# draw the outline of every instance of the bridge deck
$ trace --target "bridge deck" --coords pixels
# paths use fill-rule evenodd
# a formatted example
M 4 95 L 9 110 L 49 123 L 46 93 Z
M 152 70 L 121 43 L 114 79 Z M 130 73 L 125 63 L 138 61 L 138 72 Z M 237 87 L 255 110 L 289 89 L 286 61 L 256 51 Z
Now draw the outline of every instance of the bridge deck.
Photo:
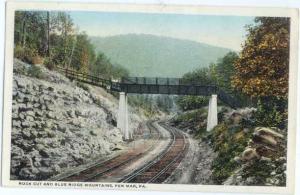
M 136 77 L 132 77 L 124 78 L 120 81 L 114 81 L 82 73 L 72 70 L 59 67 L 59 70 L 69 78 L 93 85 L 105 88 L 116 92 L 120 92 L 140 94 L 157 94 L 180 95 L 190 95 L 205 96 L 209 96 L 213 94 L 217 94 L 222 101 L 232 107 L 237 107 L 239 106 L 237 102 L 234 98 L 227 94 L 216 86 L 210 85 L 200 85 L 196 83 L 187 83 L 181 79 L 177 78 L 158 78 Z
M 180 95 L 194 95 L 209 96 L 212 94 L 216 94 L 217 92 L 217 87 L 215 86 L 210 86 L 190 85 L 182 85 L 152 84 L 138 84 L 118 83 L 113 83 L 112 88 L 112 90 L 118 91 L 122 91 L 126 93 L 147 94 L 159 94 Z

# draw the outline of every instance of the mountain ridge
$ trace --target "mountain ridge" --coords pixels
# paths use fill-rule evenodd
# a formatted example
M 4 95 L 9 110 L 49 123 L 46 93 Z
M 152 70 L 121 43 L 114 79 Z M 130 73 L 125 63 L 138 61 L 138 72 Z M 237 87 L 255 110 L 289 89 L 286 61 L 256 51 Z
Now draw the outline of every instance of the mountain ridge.
M 123 34 L 104 37 L 99 37 L 91 36 L 89 37 L 92 43 L 95 47 L 96 51 L 102 52 L 115 64 L 120 64 L 129 70 L 131 76 L 172 77 L 180 77 L 184 74 L 197 68 L 208 67 L 210 63 L 216 62 L 218 58 L 220 58 L 232 50 L 225 48 L 213 46 L 205 43 L 200 43 L 195 41 L 170 37 L 161 36 L 146 34 Z

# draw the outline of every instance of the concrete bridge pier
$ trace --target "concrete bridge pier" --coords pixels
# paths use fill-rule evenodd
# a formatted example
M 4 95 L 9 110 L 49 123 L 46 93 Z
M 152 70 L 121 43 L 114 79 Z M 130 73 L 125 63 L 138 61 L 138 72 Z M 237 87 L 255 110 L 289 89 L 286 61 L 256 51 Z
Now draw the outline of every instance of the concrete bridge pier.
M 132 138 L 132 136 L 130 132 L 129 131 L 129 122 L 128 111 L 128 107 L 127 94 L 124 92 L 120 92 L 119 95 L 119 106 L 117 122 L 117 127 L 120 128 L 123 134 L 124 140 L 128 140 Z
M 214 95 L 214 94 L 210 97 L 209 102 L 208 110 L 207 127 L 207 131 L 209 131 L 213 129 L 218 123 L 218 119 L 217 106 L 217 95 Z

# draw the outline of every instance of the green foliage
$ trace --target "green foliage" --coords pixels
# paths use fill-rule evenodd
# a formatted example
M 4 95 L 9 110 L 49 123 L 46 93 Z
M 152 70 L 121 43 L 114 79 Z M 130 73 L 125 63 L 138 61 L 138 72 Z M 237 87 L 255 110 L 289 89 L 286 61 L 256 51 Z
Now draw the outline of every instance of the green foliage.
M 14 57 L 17 58 L 22 59 L 20 60 L 25 61 L 25 49 L 19 45 L 17 45 L 14 49 Z
M 128 77 L 129 75 L 129 71 L 125 68 L 122 66 L 118 64 L 113 64 L 112 67 L 112 76 L 113 78 L 117 78 Z
M 240 127 L 230 127 L 225 124 L 226 123 L 222 123 L 217 126 L 208 134 L 206 139 L 208 139 L 211 141 L 214 151 L 216 151 L 218 155 L 214 160 L 212 166 L 212 178 L 216 184 L 221 184 L 239 167 L 238 163 L 234 161 L 234 157 L 239 155 L 245 148 L 249 139 L 251 136 L 251 131 L 246 133 L 243 131 L 243 127 L 239 126 Z
M 47 68 L 50 70 L 56 69 L 55 68 L 56 66 L 55 65 L 50 58 L 45 58 L 44 63 L 44 64 L 46 67 Z
M 36 65 L 31 65 L 27 71 L 27 73 L 29 76 L 37 78 L 42 79 L 45 77 L 44 73 L 42 72 L 40 67 Z
M 211 75 L 211 69 L 207 68 L 199 68 L 201 69 L 197 69 L 191 72 L 186 73 L 182 78 L 182 83 L 185 84 L 194 84 L 207 85 L 211 85 L 215 84 L 215 81 Z
M 197 139 L 203 138 L 203 137 L 206 133 L 206 122 L 205 122 L 207 118 L 207 109 L 203 108 L 199 109 L 185 112 L 180 114 L 173 118 L 172 123 L 176 126 L 184 128 L 189 128 L 187 129 L 192 130 L 193 133 Z
M 149 117 L 151 117 L 156 116 L 158 112 L 162 112 L 169 113 L 173 106 L 173 101 L 172 96 L 160 95 L 136 95 L 130 94 L 128 97 L 128 103 L 132 106 L 144 110 L 144 114 Z
M 219 87 L 228 92 L 233 92 L 233 88 L 231 86 L 231 77 L 234 75 L 235 71 L 234 66 L 234 62 L 238 59 L 238 55 L 234 52 L 229 52 L 222 58 L 220 58 L 215 66 L 215 69 L 216 75 L 215 79 Z
M 155 102 L 157 107 L 162 111 L 166 113 L 168 113 L 172 110 L 173 106 L 173 102 L 174 104 L 172 97 L 171 97 L 167 95 L 158 95 L 157 97 L 156 95 Z
M 89 92 L 89 87 L 83 83 L 81 82 L 76 82 L 77 87 L 79 87 L 88 92 Z
M 254 185 L 260 185 L 265 183 L 266 182 L 266 178 L 270 177 L 270 175 L 274 168 L 272 163 L 264 161 L 258 160 L 253 160 L 252 162 L 248 162 L 250 163 L 244 167 L 242 174 L 242 177 L 246 179 L 247 178 L 251 177 L 255 177 L 255 183 L 251 184 Z
M 48 57 L 53 64 L 57 64 L 63 67 L 69 60 L 70 53 L 69 47 L 74 40 L 72 35 L 74 32 L 74 25 L 69 15 L 64 12 L 34 11 L 16 11 L 15 16 L 15 50 L 18 55 L 14 56 L 18 58 L 29 63 L 33 63 L 31 59 L 33 57 L 43 58 Z M 19 47 L 24 49 L 24 51 L 18 50 Z M 30 54 L 32 53 L 35 55 Z
M 75 47 L 73 53 L 73 57 L 72 61 L 71 66 L 80 71 L 84 73 L 88 73 L 91 67 L 95 62 L 96 57 L 93 46 L 90 42 L 87 35 L 83 33 L 76 36 L 76 42 Z
M 132 106 L 137 108 L 142 109 L 144 110 L 144 114 L 148 117 L 152 117 L 155 116 L 155 115 L 159 109 L 158 108 L 153 102 L 154 102 L 152 97 L 149 95 L 136 95 L 130 94 L 128 97 L 128 103 Z
M 17 58 L 18 58 L 23 61 L 27 63 L 33 64 L 34 60 L 34 58 L 38 55 L 36 50 L 34 49 L 21 47 L 20 45 L 17 45 L 14 50 L 14 57 Z
M 210 69 L 206 68 L 202 68 L 204 69 L 198 69 L 194 71 L 185 74 L 182 79 L 182 83 L 185 84 L 195 84 L 206 85 L 210 85 L 214 84 L 214 80 L 212 78 L 210 73 Z M 183 110 L 185 111 L 187 110 L 191 110 L 203 107 L 204 106 L 208 105 L 208 98 L 206 97 L 192 96 L 182 96 L 178 97 L 176 102 L 179 107 Z
M 177 98 L 176 102 L 179 107 L 184 111 L 191 110 L 203 107 L 208 105 L 208 101 L 209 99 L 208 97 L 198 96 L 181 96 Z
M 273 185 L 280 186 L 286 186 L 286 177 L 285 170 L 286 172 L 286 167 L 284 164 L 287 162 L 285 161 L 278 160 L 274 161 L 268 161 L 260 160 L 256 159 L 256 160 L 251 161 L 244 165 L 243 170 L 241 175 L 243 179 L 252 178 L 250 177 L 255 178 L 253 181 L 252 185 L 258 186 L 266 183 L 270 183 L 270 180 L 268 182 L 268 179 L 270 179 L 277 182 Z M 272 171 L 276 173 L 276 176 L 272 175 Z
M 218 59 L 217 63 L 216 64 L 211 66 L 211 72 L 210 70 L 213 79 L 219 88 L 221 89 L 228 94 L 235 97 L 235 100 L 238 101 L 241 106 L 248 106 L 252 104 L 252 103 L 249 97 L 245 96 L 244 94 L 232 87 L 232 79 L 234 75 L 236 70 L 235 71 L 234 63 L 237 61 L 238 57 L 237 53 L 233 52 L 229 52 L 222 58 Z
M 40 55 L 42 55 L 44 51 L 45 53 L 46 32 L 45 34 L 46 30 L 45 20 L 46 12 L 26 11 L 16 11 L 15 14 L 15 34 L 14 39 L 15 45 L 19 45 L 23 48 L 30 48 L 36 51 Z
M 255 114 L 255 121 L 258 126 L 277 127 L 281 129 L 286 129 L 287 127 L 287 100 L 278 98 L 270 97 L 266 97 L 268 98 L 262 98 L 258 100 L 257 105 L 257 111 Z
M 203 108 L 204 109 L 199 109 L 187 112 L 184 113 L 177 116 L 174 120 L 175 123 L 186 122 L 190 122 L 194 120 L 198 117 L 202 116 L 203 114 L 205 115 L 207 114 L 207 110 Z
M 52 70 L 57 66 L 70 68 L 85 73 L 87 73 L 106 78 L 120 78 L 128 75 L 128 71 L 118 65 L 114 66 L 104 54 L 100 52 L 96 55 L 94 47 L 86 34 L 78 32 L 75 28 L 75 26 L 70 15 L 65 12 L 47 11 L 17 11 L 15 17 L 15 32 L 14 41 L 15 45 L 14 56 L 25 62 L 32 64 L 39 64 L 43 63 L 48 69 Z
M 119 65 L 113 65 L 107 57 L 102 53 L 98 53 L 98 54 L 95 61 L 90 67 L 90 71 L 93 75 L 98 76 L 102 78 L 111 79 L 120 79 L 121 77 L 125 77 L 129 75 L 128 71 L 121 66 Z
M 239 101 L 239 104 L 245 106 L 251 104 L 250 99 L 245 96 L 239 92 L 232 88 L 231 83 L 232 75 L 233 77 L 235 71 L 234 66 L 234 62 L 238 59 L 238 55 L 234 52 L 229 52 L 223 57 L 219 59 L 216 64 L 210 64 L 209 68 L 201 68 L 185 74 L 182 79 L 184 84 L 212 85 L 216 85 L 226 93 L 232 96 L 234 96 L 236 101 Z M 179 97 L 177 103 L 182 110 L 190 110 L 202 107 L 208 105 L 208 97 L 202 97 L 182 96 L 184 97 Z M 223 104 L 220 101 L 219 104 Z

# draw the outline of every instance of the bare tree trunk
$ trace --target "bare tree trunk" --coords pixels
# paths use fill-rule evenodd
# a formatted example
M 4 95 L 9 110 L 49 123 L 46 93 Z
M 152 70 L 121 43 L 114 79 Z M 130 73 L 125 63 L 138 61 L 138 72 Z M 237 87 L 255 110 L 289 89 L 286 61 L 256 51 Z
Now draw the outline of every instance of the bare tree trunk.
M 50 13 L 51 12 L 47 11 L 47 54 L 49 58 L 50 56 Z
M 22 46 L 24 49 L 26 42 L 26 17 L 24 17 L 22 27 Z
M 77 42 L 76 36 L 75 35 L 75 40 L 73 42 L 71 53 L 71 55 L 69 59 L 69 63 L 67 68 L 69 68 L 71 65 L 72 60 L 74 51 L 75 45 Z
M 64 33 L 63 31 L 64 35 L 64 67 L 68 66 L 67 65 L 67 23 L 66 25 L 67 21 L 66 16 L 64 16 L 64 25 L 63 23 L 64 27 Z

